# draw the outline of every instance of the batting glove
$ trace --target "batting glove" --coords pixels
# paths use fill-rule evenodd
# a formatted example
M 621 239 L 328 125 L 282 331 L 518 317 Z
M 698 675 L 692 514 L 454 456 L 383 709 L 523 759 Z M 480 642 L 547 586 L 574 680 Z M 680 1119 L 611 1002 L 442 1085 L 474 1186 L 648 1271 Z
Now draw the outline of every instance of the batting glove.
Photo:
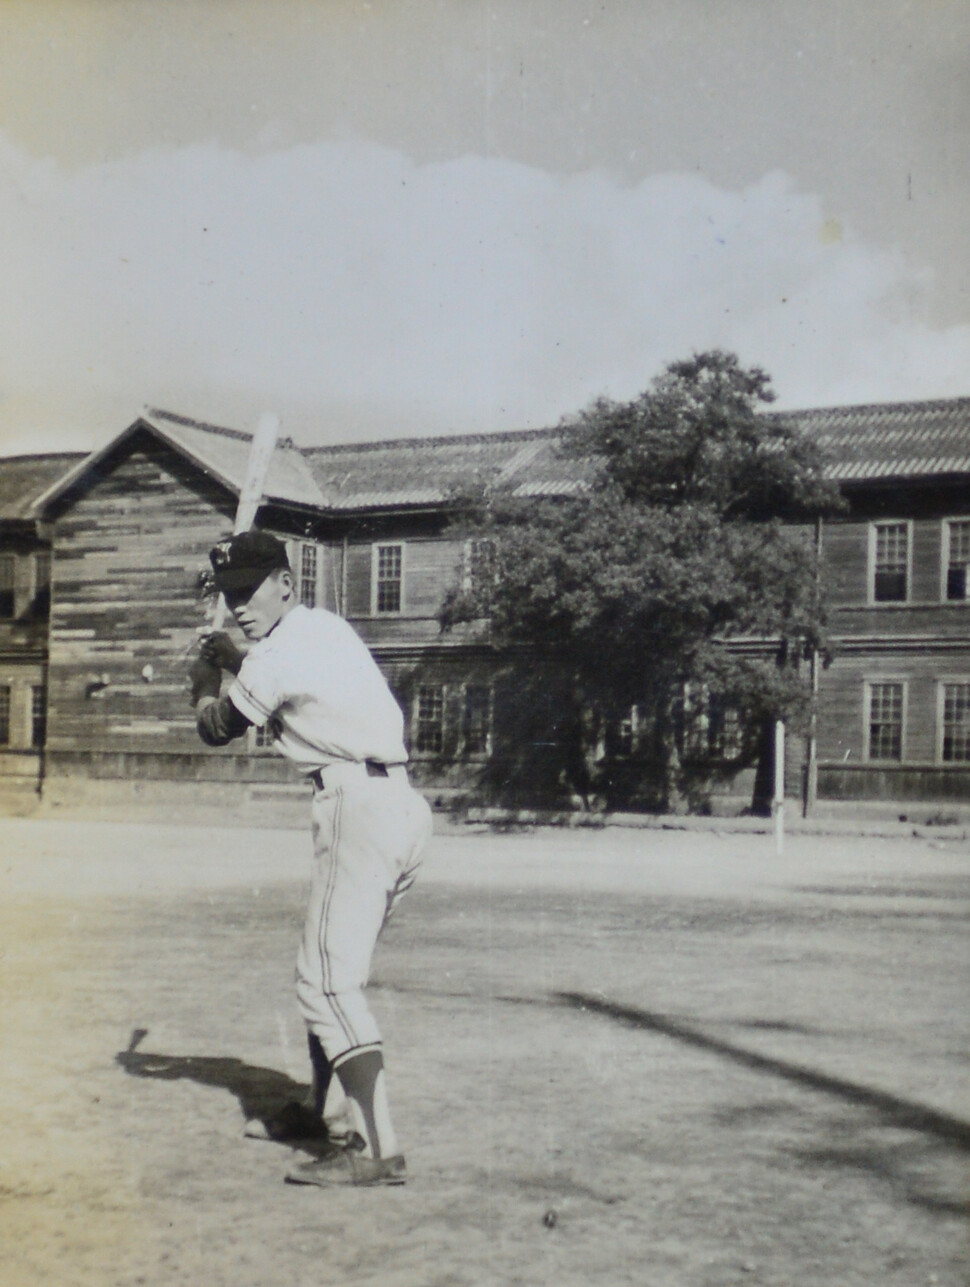
M 220 668 L 205 660 L 200 658 L 193 662 L 189 672 L 190 690 L 190 700 L 192 707 L 196 706 L 200 699 L 207 696 L 218 698 L 220 693 L 221 681 L 221 673 Z
M 205 636 L 200 643 L 200 655 L 206 662 L 234 674 L 238 673 L 245 655 L 233 642 L 227 633 L 223 631 L 218 631 Z

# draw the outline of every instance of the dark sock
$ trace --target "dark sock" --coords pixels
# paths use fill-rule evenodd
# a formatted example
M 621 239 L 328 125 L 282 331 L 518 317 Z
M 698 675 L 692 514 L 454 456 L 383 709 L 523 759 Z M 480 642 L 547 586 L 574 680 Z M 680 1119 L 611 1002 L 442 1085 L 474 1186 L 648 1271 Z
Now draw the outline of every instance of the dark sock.
M 333 1073 L 333 1066 L 327 1058 L 319 1038 L 313 1033 L 308 1032 L 308 1045 L 310 1058 L 313 1071 L 313 1112 L 316 1117 L 322 1119 L 327 1096 Z
M 381 1144 L 391 1142 L 393 1152 L 393 1132 L 387 1111 L 386 1096 L 383 1092 L 383 1082 L 379 1083 L 383 1069 L 383 1058 L 381 1049 L 371 1048 L 345 1058 L 337 1064 L 335 1071 L 348 1098 L 356 1110 L 355 1119 L 363 1129 L 366 1150 L 375 1158 L 387 1155 Z

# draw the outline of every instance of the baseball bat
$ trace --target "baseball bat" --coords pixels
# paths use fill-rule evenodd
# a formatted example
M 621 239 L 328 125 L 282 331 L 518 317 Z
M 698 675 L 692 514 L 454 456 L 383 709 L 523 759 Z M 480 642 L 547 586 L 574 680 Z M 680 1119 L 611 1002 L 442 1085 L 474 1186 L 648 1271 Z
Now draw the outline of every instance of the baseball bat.
M 278 438 L 280 425 L 279 419 L 273 412 L 264 412 L 260 417 L 252 440 L 244 482 L 239 494 L 233 530 L 234 535 L 249 530 L 254 520 L 262 498 L 265 481 Z M 224 595 L 220 593 L 215 609 L 212 624 L 206 628 L 206 633 L 222 630 L 226 613 L 226 605 Z

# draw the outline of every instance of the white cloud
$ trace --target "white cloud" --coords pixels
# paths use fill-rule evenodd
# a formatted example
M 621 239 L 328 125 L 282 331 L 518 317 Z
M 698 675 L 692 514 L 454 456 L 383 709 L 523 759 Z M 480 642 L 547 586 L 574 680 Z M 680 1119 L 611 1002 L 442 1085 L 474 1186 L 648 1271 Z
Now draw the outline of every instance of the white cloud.
M 350 140 L 301 146 L 255 158 L 212 145 L 145 151 L 121 161 L 70 171 L 0 143 L 0 263 L 8 307 L 0 323 L 0 441 L 6 450 L 93 444 L 116 432 L 144 401 L 244 424 L 264 406 L 279 408 L 299 441 L 550 424 L 603 391 L 622 399 L 642 390 L 665 361 L 716 343 L 769 370 L 784 406 L 945 396 L 970 392 L 970 326 L 934 332 L 919 319 L 932 282 L 906 270 L 902 256 L 865 244 L 784 174 L 773 173 L 741 192 L 724 191 L 697 174 L 660 174 L 632 187 L 599 170 L 567 178 L 496 158 L 470 157 L 418 166 L 392 150 Z

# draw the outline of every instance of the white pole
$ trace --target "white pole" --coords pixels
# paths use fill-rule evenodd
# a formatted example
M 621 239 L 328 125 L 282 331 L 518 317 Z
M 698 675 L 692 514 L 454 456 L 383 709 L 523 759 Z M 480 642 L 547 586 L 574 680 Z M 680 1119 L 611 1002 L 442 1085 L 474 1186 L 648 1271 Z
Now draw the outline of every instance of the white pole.
M 774 759 L 774 789 L 773 804 L 775 847 L 776 856 L 780 858 L 784 850 L 784 812 L 785 790 L 785 724 L 779 719 L 775 724 Z

